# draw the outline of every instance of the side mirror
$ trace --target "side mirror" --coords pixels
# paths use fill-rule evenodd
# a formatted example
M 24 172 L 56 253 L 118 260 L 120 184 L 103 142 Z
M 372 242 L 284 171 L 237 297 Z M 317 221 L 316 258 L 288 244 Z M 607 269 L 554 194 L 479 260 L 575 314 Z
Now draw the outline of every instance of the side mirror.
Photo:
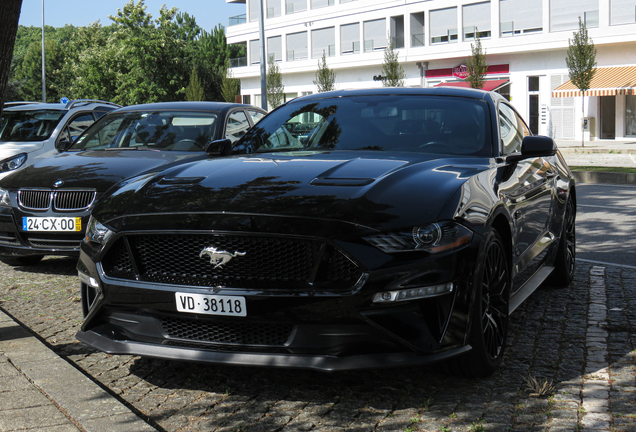
M 60 153 L 64 152 L 70 148 L 73 143 L 67 139 L 63 138 L 57 141 L 56 140 L 55 146 L 56 150 Z
M 508 160 L 515 161 L 531 158 L 552 156 L 556 154 L 557 150 L 557 146 L 552 138 L 544 136 L 527 136 L 522 139 L 521 154 L 508 156 Z
M 219 140 L 215 140 L 211 142 L 207 145 L 205 150 L 207 155 L 211 156 L 216 155 L 226 156 L 230 154 L 232 150 L 232 141 L 229 139 L 221 139 Z

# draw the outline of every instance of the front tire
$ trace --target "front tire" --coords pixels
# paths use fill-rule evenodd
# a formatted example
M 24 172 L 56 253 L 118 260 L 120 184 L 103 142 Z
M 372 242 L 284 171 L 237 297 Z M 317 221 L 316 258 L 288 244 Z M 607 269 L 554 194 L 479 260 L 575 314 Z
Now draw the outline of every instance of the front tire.
M 14 257 L 4 256 L 0 256 L 0 261 L 8 265 L 13 266 L 23 266 L 34 265 L 40 262 L 44 257 L 44 255 L 33 255 L 29 256 Z
M 470 326 L 469 343 L 473 349 L 467 353 L 453 360 L 447 369 L 453 373 L 475 378 L 489 376 L 498 368 L 502 361 L 505 349 L 509 317 L 509 305 L 511 278 L 509 260 L 502 240 L 497 231 L 491 230 L 486 234 L 484 251 L 481 256 L 477 276 L 475 280 L 475 296 L 470 315 L 471 322 Z

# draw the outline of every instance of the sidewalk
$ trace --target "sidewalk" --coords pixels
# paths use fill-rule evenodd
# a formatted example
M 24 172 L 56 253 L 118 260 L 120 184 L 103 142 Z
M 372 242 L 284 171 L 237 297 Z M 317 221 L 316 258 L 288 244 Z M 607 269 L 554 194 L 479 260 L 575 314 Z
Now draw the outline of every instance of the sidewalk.
M 570 167 L 606 167 L 636 168 L 636 138 L 629 140 L 608 140 L 586 141 L 582 147 L 581 141 L 565 140 L 555 140 L 563 156 Z M 581 168 L 575 168 L 574 175 L 577 182 L 584 183 L 619 184 L 636 185 L 636 173 L 605 172 L 585 170 Z
M 18 430 L 54 432 L 101 431 L 136 432 L 155 431 L 155 429 L 143 421 L 126 406 L 52 351 L 43 343 L 0 309 L 0 431 L 4 432 Z

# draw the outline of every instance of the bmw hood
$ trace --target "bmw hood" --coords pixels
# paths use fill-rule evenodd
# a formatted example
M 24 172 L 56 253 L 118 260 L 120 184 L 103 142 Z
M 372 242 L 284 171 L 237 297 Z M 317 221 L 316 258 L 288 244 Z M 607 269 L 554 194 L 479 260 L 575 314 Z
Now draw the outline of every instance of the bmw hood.
M 154 175 L 139 176 L 124 183 L 119 189 L 112 191 L 101 200 L 94 214 L 103 223 L 120 216 L 150 213 L 218 213 L 302 217 L 337 220 L 383 229 L 410 223 L 423 223 L 435 220 L 446 205 L 470 176 L 488 169 L 489 159 L 472 159 L 468 166 L 465 159 L 453 159 L 437 155 L 392 154 L 372 152 L 334 152 L 278 153 L 211 159 L 181 165 Z
M 163 168 L 185 160 L 206 157 L 204 152 L 166 152 L 135 150 L 123 150 L 105 151 L 66 152 L 37 162 L 31 166 L 17 172 L 0 183 L 3 188 L 27 188 L 31 187 L 50 188 L 56 182 L 63 181 L 63 188 L 79 187 L 84 188 L 94 188 L 99 192 L 103 192 L 116 183 L 124 179 L 161 166 Z
M 16 142 L 7 141 L 3 142 L 0 142 L 0 161 L 22 153 L 30 153 L 36 151 L 40 149 L 44 146 L 44 142 Z

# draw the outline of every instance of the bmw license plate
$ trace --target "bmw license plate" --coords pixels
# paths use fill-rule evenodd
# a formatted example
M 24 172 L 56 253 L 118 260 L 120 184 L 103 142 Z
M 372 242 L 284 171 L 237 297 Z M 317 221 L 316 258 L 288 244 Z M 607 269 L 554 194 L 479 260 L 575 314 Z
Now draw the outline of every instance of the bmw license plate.
M 81 217 L 23 217 L 23 231 L 70 231 L 74 232 L 81 231 Z
M 247 316 L 246 304 L 244 296 L 203 295 L 199 294 L 180 293 L 175 293 L 177 310 L 181 312 L 231 316 L 239 316 L 243 317 Z

